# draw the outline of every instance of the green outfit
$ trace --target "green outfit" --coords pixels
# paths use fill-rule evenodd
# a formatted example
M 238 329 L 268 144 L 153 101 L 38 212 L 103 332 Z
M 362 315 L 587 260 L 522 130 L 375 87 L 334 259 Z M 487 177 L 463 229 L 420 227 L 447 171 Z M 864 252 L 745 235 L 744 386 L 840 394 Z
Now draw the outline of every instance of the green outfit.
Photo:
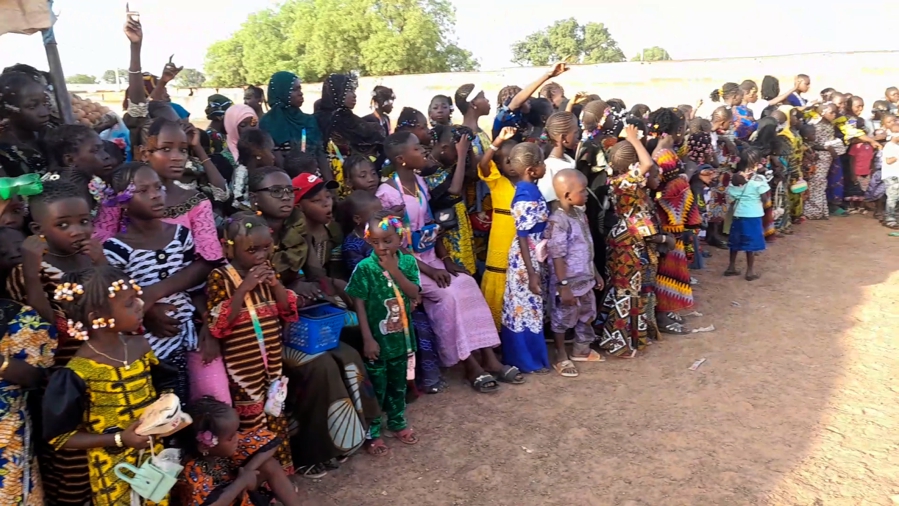
M 378 263 L 377 257 L 374 253 L 357 264 L 345 292 L 352 297 L 363 300 L 370 329 L 373 337 L 380 347 L 378 360 L 366 360 L 366 367 L 382 411 L 387 414 L 387 428 L 393 432 L 406 429 L 405 408 L 408 356 L 416 351 L 416 343 L 409 317 L 412 309 L 410 300 L 401 290 Z M 414 256 L 398 252 L 398 266 L 403 275 L 412 282 L 420 286 L 419 271 Z M 381 418 L 372 421 L 370 428 L 372 438 L 381 437 Z
M 268 99 L 270 110 L 260 119 L 259 128 L 272 136 L 276 148 L 287 147 L 292 143 L 297 143 L 303 151 L 317 156 L 324 148 L 321 132 L 317 120 L 313 115 L 305 114 L 298 108 L 290 105 L 290 94 L 293 84 L 298 78 L 294 73 L 281 71 L 272 75 L 268 88 Z

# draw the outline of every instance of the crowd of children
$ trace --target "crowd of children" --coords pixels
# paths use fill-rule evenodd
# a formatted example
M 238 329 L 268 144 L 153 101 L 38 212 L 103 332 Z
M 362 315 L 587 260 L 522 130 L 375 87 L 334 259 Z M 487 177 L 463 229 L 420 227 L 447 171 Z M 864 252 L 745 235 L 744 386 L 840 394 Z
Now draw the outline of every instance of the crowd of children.
M 198 130 L 164 90 L 179 69 L 169 64 L 160 80 L 144 75 L 140 61 L 143 32 L 139 21 L 129 17 L 124 30 L 132 48 L 125 116 L 130 142 L 109 142 L 87 126 L 60 125 L 42 74 L 24 66 L 0 73 L 0 272 L 4 280 L 0 311 L 0 503 L 126 506 L 142 500 L 162 504 L 299 504 L 291 475 L 320 478 L 362 447 L 376 458 L 388 454 L 387 431 L 402 445 L 420 442 L 406 415 L 406 404 L 422 393 L 439 394 L 448 387 L 442 371 L 462 363 L 467 384 L 485 395 L 553 372 L 572 379 L 586 363 L 633 357 L 664 334 L 689 333 L 685 312 L 694 306 L 692 270 L 715 248 L 730 250 L 726 276 L 760 277 L 755 254 L 806 220 L 873 212 L 887 227 L 899 229 L 896 207 L 899 196 L 899 90 L 889 87 L 868 118 L 862 97 L 825 88 L 819 100 L 807 101 L 811 78 L 801 74 L 784 94 L 770 75 L 762 82 L 727 83 L 710 95 L 720 105 L 703 117 L 701 105 L 651 108 L 580 92 L 569 101 L 556 81 L 569 67 L 560 63 L 525 88 L 509 86 L 500 91 L 492 133 L 480 129 L 481 118 L 491 119 L 491 102 L 476 84 L 461 85 L 453 97 L 434 96 L 425 113 L 405 107 L 392 122 L 393 91 L 380 85 L 372 93 L 371 116 L 355 116 L 356 84 L 352 75 L 330 75 L 314 114 L 303 113 L 302 83 L 290 72 L 277 72 L 268 84 L 268 113 L 263 89 L 250 86 L 243 105 L 214 94 L 206 111 L 210 129 Z M 290 344 L 308 309 L 324 306 L 344 315 L 340 341 L 310 354 Z M 173 393 L 193 423 L 171 437 L 150 437 L 142 428 L 166 393 Z M 153 494 L 122 474 L 125 468 L 148 480 L 164 447 L 179 449 L 178 485 Z M 739 252 L 746 253 L 745 273 L 737 266 Z

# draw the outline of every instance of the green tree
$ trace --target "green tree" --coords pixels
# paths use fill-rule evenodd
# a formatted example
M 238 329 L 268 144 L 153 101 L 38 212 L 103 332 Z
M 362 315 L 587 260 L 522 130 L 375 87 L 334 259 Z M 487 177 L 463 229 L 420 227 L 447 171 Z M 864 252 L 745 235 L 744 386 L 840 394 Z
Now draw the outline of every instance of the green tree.
M 673 60 L 666 50 L 657 46 L 652 46 L 654 47 L 644 49 L 642 53 L 638 54 L 631 59 L 631 61 L 662 61 Z
M 230 39 L 212 44 L 207 53 L 205 70 L 216 86 L 236 86 L 248 83 L 265 83 L 274 72 L 282 70 L 294 71 L 305 81 L 320 81 L 332 72 L 356 72 L 362 75 L 383 75 L 475 70 L 478 65 L 472 54 L 455 44 L 452 38 L 455 12 L 448 0 L 288 0 L 276 10 L 269 9 L 254 13 Z
M 102 82 L 108 84 L 117 84 L 117 79 L 116 70 L 109 69 L 105 71 L 101 78 Z M 128 81 L 128 69 L 118 69 L 118 81 L 126 85 Z
M 206 76 L 201 72 L 195 69 L 189 68 L 184 68 L 178 75 L 175 81 L 175 86 L 183 88 L 198 88 L 203 86 L 206 81 Z
M 591 22 L 581 26 L 574 17 L 565 20 L 561 20 L 544 29 L 529 35 L 524 39 L 512 44 L 513 62 L 520 65 L 544 66 L 559 61 L 588 64 L 618 62 L 625 61 L 625 56 L 603 23 Z
M 66 83 L 71 84 L 98 84 L 97 78 L 95 76 L 83 74 L 76 74 L 66 78 Z

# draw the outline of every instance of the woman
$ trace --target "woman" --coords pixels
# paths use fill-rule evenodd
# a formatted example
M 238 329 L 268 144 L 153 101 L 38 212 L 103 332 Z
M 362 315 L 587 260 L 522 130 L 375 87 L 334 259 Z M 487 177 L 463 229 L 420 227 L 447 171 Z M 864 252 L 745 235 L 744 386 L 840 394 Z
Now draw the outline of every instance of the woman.
M 463 115 L 462 125 L 471 130 L 475 135 L 471 145 L 475 165 L 479 164 L 481 158 L 486 150 L 491 148 L 491 137 L 479 127 L 479 118 L 490 114 L 491 106 L 483 90 L 473 84 L 466 84 L 459 87 L 455 94 L 454 99 L 458 109 Z M 483 219 L 494 210 L 488 186 L 482 181 L 465 182 L 463 196 L 473 223 L 482 223 L 488 220 Z M 489 233 L 489 225 L 485 227 L 473 227 L 473 247 L 475 258 L 480 262 L 486 262 Z
M 222 94 L 213 94 L 207 98 L 207 106 L 205 110 L 206 117 L 210 122 L 206 131 L 210 140 L 210 149 L 207 154 L 212 155 L 222 153 L 233 166 L 236 158 L 236 153 L 231 153 L 225 154 L 226 136 L 224 118 L 227 111 L 234 103 Z
M 322 135 L 315 117 L 305 113 L 299 108 L 305 103 L 300 79 L 293 73 L 281 71 L 272 75 L 268 87 L 268 93 L 270 110 L 260 119 L 259 127 L 270 134 L 275 144 L 276 156 L 286 157 L 287 152 L 296 149 L 311 154 L 316 157 L 323 178 L 329 180 L 333 178 L 322 148 Z
M 350 155 L 356 154 L 379 157 L 383 148 L 384 136 L 382 128 L 379 124 L 370 123 L 355 115 L 352 111 L 356 104 L 356 95 L 357 81 L 354 75 L 330 74 L 322 86 L 322 96 L 319 110 L 315 113 L 324 143 L 324 147 L 330 160 L 330 169 L 334 178 L 341 186 L 338 194 L 343 195 L 348 193 L 345 183 L 343 169 L 343 160 Z M 379 168 L 382 164 L 376 162 L 375 166 Z
M 393 109 L 393 104 L 396 98 L 392 89 L 384 86 L 376 86 L 372 92 L 371 106 L 374 112 L 362 118 L 366 121 L 380 125 L 383 131 L 385 137 L 391 134 L 391 125 L 389 115 Z
M 0 176 L 17 177 L 26 173 L 42 173 L 47 170 L 47 163 L 38 146 L 38 133 L 45 128 L 50 120 L 50 110 L 47 89 L 34 76 L 21 72 L 4 72 L 0 77 L 0 142 Z
M 260 119 L 264 114 L 263 106 L 266 104 L 264 91 L 260 88 L 253 85 L 249 85 L 244 92 L 244 104 L 251 107 L 257 115 Z
M 241 133 L 246 129 L 258 126 L 258 118 L 254 110 L 249 106 L 238 104 L 230 108 L 224 115 L 224 127 L 227 137 L 227 147 L 234 159 L 238 159 L 238 143 Z
M 287 409 L 293 460 L 299 474 L 312 479 L 325 475 L 324 463 L 354 453 L 365 442 L 365 432 L 370 420 L 380 416 L 380 409 L 372 394 L 364 365 L 358 352 L 342 341 L 336 348 L 312 355 L 284 347 L 284 370 L 289 379 Z M 309 266 L 309 251 L 305 237 L 305 220 L 299 208 L 294 208 L 294 196 L 292 183 L 288 175 L 280 169 L 272 167 L 258 170 L 251 175 L 249 183 L 252 208 L 261 212 L 271 229 L 274 242 L 274 254 L 270 262 L 284 284 L 306 299 L 306 306 L 323 296 L 321 290 L 298 275 L 303 271 L 316 271 L 315 266 Z
M 785 166 L 787 170 L 785 190 L 787 203 L 785 219 L 795 224 L 802 222 L 804 194 L 790 192 L 790 187 L 804 177 L 802 170 L 802 160 L 803 154 L 802 141 L 798 131 L 799 124 L 795 114 L 794 106 L 784 105 L 779 107 L 778 111 L 786 117 L 786 124 L 778 135 L 786 140 L 790 148 L 788 152 L 782 159 L 786 162 Z

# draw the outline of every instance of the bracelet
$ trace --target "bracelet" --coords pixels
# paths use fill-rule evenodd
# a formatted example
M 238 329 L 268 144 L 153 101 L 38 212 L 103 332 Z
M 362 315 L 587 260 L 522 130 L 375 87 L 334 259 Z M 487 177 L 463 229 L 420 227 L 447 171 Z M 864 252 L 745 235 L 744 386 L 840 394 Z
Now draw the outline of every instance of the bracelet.
M 452 260 L 452 257 L 449 255 L 446 256 L 439 259 L 443 262 L 445 262 L 447 259 Z
M 124 446 L 122 439 L 122 432 L 116 432 L 114 436 L 115 443 L 117 448 L 123 448 Z
M 210 158 L 208 157 L 203 160 L 199 162 L 201 166 L 202 165 L 206 163 L 206 162 L 210 161 Z
M 1 379 L 9 366 L 10 362 L 10 358 L 8 356 L 4 355 L 3 356 L 3 363 L 0 367 L 0 377 Z
M 499 148 L 492 144 L 490 144 L 489 147 L 489 149 L 495 152 L 498 152 L 500 148 Z
M 131 74 L 142 74 L 142 70 L 141 69 L 135 70 L 137 71 L 131 70 L 129 68 L 128 73 Z

